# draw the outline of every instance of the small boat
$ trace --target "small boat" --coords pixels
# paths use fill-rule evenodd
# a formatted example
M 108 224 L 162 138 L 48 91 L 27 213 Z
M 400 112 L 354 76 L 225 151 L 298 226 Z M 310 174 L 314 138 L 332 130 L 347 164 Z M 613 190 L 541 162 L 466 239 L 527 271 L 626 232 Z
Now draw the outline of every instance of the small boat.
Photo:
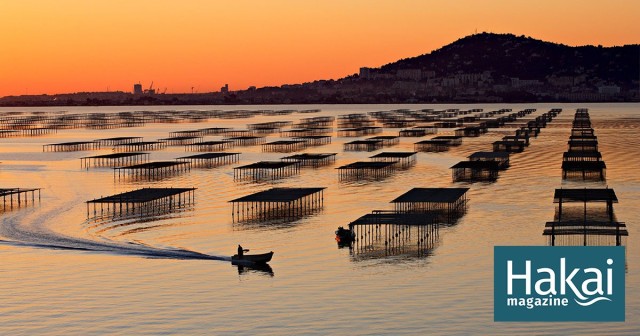
M 240 258 L 237 254 L 232 256 L 231 259 L 232 263 L 243 263 L 262 264 L 266 263 L 270 261 L 271 261 L 274 252 L 270 251 L 272 252 L 261 254 L 250 254 L 252 255 L 245 254 L 241 257 Z
M 348 244 L 354 241 L 355 239 L 355 235 L 353 231 L 349 229 L 346 229 L 341 226 L 335 231 L 336 236 L 335 240 L 340 244 Z

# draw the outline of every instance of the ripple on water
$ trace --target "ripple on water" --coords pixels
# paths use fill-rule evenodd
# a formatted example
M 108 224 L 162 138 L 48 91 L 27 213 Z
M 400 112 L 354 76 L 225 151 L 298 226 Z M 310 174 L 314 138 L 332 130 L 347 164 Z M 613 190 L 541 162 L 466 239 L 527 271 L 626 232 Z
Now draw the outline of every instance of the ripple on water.
M 3 214 L 0 230 L 3 264 L 0 291 L 12 294 L 0 296 L 0 332 L 8 333 L 232 334 L 337 334 L 345 331 L 366 334 L 559 334 L 633 333 L 640 328 L 634 316 L 640 309 L 638 258 L 639 253 L 634 237 L 640 233 L 632 218 L 639 218 L 640 182 L 636 172 L 640 141 L 635 132 L 640 124 L 635 105 L 588 105 L 608 172 L 605 184 L 615 188 L 621 203 L 616 204 L 616 215 L 629 226 L 627 289 L 627 322 L 622 324 L 494 323 L 492 315 L 493 285 L 493 245 L 543 245 L 542 228 L 554 216 L 553 189 L 583 185 L 562 181 L 560 165 L 567 143 L 574 106 L 566 106 L 565 111 L 535 138 L 523 153 L 511 155 L 511 168 L 501 173 L 496 183 L 451 183 L 450 167 L 476 151 L 491 151 L 493 142 L 515 130 L 499 129 L 477 138 L 464 138 L 463 145 L 444 153 L 417 153 L 417 164 L 379 181 L 340 181 L 335 167 L 364 159 L 376 153 L 342 152 L 342 144 L 353 139 L 333 137 L 333 143 L 308 150 L 314 152 L 338 153 L 334 166 L 301 169 L 299 175 L 275 181 L 245 182 L 233 180 L 233 168 L 261 160 L 279 160 L 281 153 L 262 153 L 260 146 L 233 148 L 241 154 L 239 163 L 208 169 L 193 168 L 188 172 L 155 181 L 115 180 L 111 168 L 80 170 L 78 157 L 110 151 L 42 153 L 42 143 L 104 138 L 104 130 L 68 130 L 52 137 L 0 140 L 4 180 L 44 188 L 41 204 Z M 337 247 L 333 230 L 371 211 L 393 209 L 389 201 L 413 187 L 444 187 L 469 186 L 469 210 L 455 225 L 441 228 L 435 245 L 422 256 L 413 255 L 419 248 L 407 247 L 399 255 L 361 254 Z M 325 187 L 323 208 L 314 214 L 284 223 L 234 223 L 229 200 L 272 187 Z M 149 217 L 121 218 L 99 222 L 87 220 L 85 200 L 146 187 L 197 187 L 195 205 L 180 211 Z M 247 123 L 299 119 L 308 115 L 290 115 L 186 124 L 150 124 L 143 128 L 109 130 L 109 136 L 145 136 L 145 140 L 165 137 L 172 131 L 210 127 L 245 128 Z M 270 272 L 251 270 L 243 272 L 226 262 L 195 259 L 227 259 L 239 242 L 254 252 L 275 250 Z M 330 115 L 398 108 L 418 108 L 412 106 L 322 106 L 323 114 Z M 152 160 L 169 160 L 186 154 L 180 147 L 150 153 Z M 402 138 L 400 144 L 384 151 L 412 151 L 415 138 Z M 397 134 L 397 129 L 388 129 L 384 134 Z M 540 105 L 537 114 L 551 107 Z M 506 106 L 480 106 L 490 110 Z M 104 108 L 116 112 L 125 108 Z M 515 110 L 530 106 L 513 105 Z

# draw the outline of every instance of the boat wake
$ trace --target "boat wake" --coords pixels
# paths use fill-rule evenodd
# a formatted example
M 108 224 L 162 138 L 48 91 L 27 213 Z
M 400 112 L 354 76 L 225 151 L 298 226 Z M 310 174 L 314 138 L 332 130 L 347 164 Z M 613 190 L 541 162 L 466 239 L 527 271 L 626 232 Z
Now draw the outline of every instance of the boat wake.
M 102 241 L 94 240 L 87 238 L 75 237 L 56 232 L 47 225 L 64 212 L 71 210 L 72 205 L 65 207 L 57 207 L 50 211 L 42 212 L 27 211 L 20 214 L 7 214 L 2 220 L 0 227 L 0 244 L 29 247 L 64 250 L 71 250 L 106 253 L 119 255 L 136 256 L 151 258 L 184 259 L 193 260 L 211 260 L 230 261 L 232 257 L 211 255 L 181 248 L 165 247 L 155 247 L 137 241 L 123 242 L 114 241 L 104 237 Z

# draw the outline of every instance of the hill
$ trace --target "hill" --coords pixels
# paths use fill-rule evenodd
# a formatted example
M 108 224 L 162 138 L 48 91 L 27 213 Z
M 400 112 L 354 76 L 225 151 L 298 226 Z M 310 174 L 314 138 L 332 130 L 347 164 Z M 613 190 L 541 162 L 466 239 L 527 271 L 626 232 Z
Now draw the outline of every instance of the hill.
M 360 68 L 359 73 L 336 80 L 319 80 L 312 82 L 246 90 L 203 94 L 169 94 L 93 93 L 8 97 L 0 98 L 0 105 L 9 106 L 32 105 L 144 105 L 233 104 L 404 103 L 428 103 L 432 102 L 463 103 L 502 102 L 629 102 L 640 101 L 640 44 L 610 47 L 594 46 L 569 46 L 511 34 L 480 33 L 464 37 L 450 44 L 426 54 L 401 60 L 375 68 Z
M 573 47 L 510 34 L 500 34 L 482 33 L 465 37 L 432 53 L 405 59 L 383 66 L 381 71 L 391 71 L 407 68 L 417 68 L 436 71 L 436 75 L 444 75 L 490 71 L 497 77 L 519 78 L 543 80 L 552 76 L 573 76 L 586 75 L 623 85 L 639 79 L 640 71 L 640 46 L 636 44 L 617 47 L 587 46 Z

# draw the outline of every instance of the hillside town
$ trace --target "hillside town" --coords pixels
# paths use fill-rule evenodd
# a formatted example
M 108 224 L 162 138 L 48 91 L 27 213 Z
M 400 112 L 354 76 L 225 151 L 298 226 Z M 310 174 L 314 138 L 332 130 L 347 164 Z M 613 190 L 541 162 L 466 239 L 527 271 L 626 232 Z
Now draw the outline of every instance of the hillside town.
M 599 46 L 571 47 L 514 35 L 481 33 L 468 36 L 428 54 L 402 60 L 379 67 L 362 67 L 355 73 L 340 79 L 318 80 L 311 82 L 235 90 L 227 84 L 215 92 L 167 93 L 150 87 L 145 90 L 138 82 L 130 92 L 85 92 L 65 94 L 11 96 L 0 98 L 0 106 L 124 105 L 246 104 L 401 103 L 484 103 L 547 102 L 640 102 L 640 46 L 605 47 Z

